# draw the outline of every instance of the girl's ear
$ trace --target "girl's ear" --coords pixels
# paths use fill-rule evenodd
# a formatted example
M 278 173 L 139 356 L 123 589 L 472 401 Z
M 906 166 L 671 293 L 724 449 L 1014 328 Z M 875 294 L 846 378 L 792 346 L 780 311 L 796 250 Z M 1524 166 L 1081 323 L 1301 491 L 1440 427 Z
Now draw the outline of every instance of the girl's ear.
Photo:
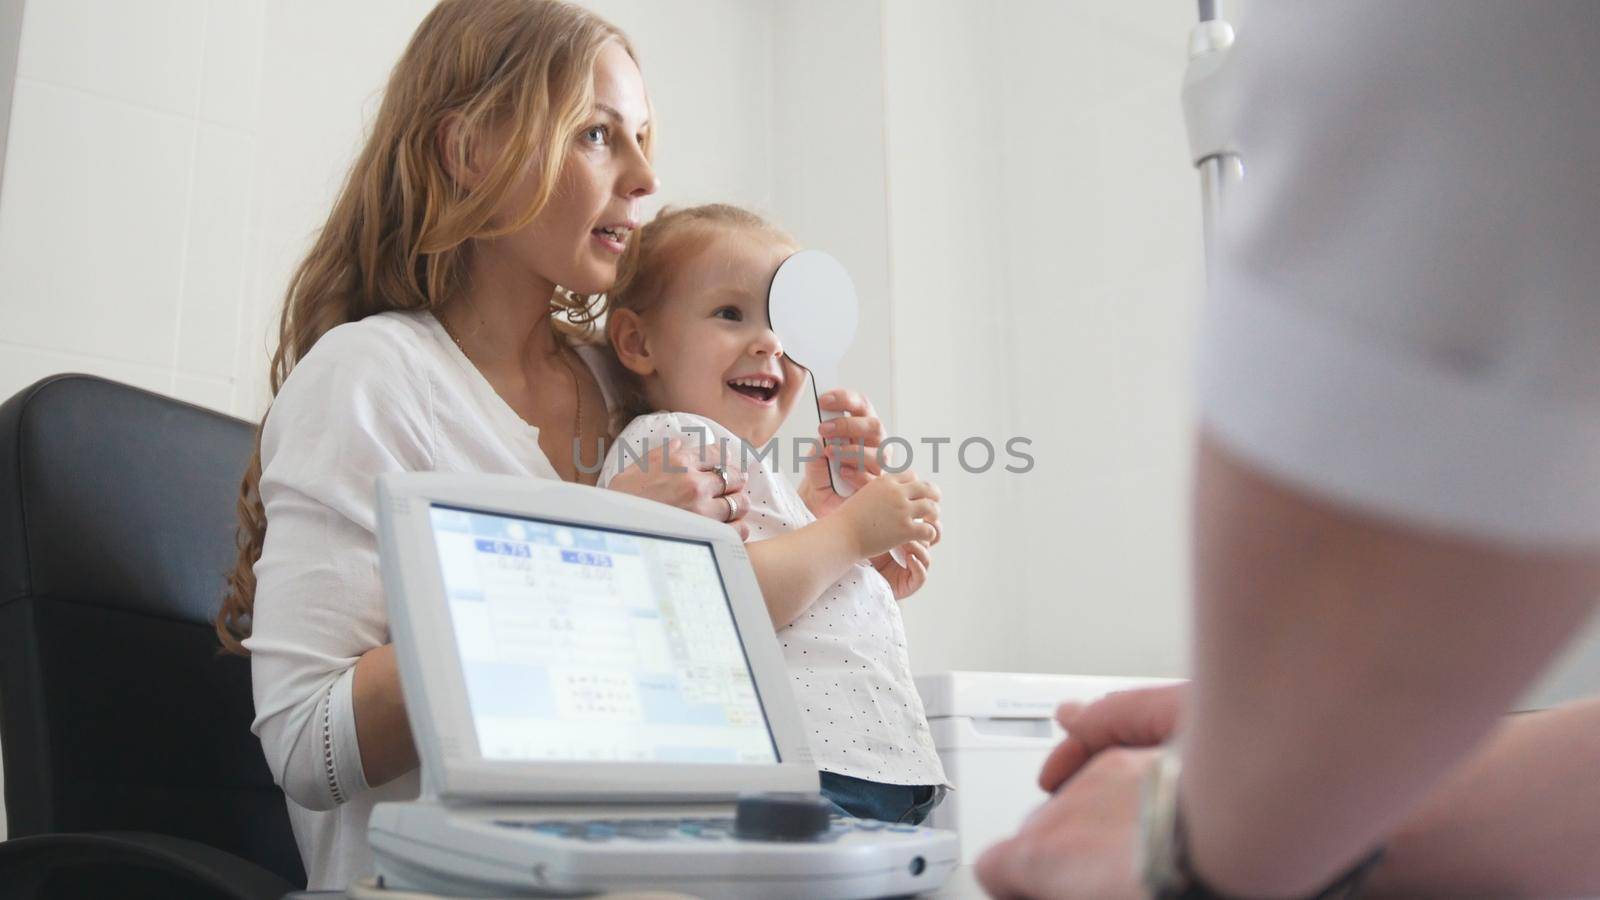
M 654 374 L 656 368 L 650 350 L 642 319 L 636 311 L 629 309 L 613 309 L 608 314 L 608 334 L 614 351 L 618 359 L 626 369 L 641 377 Z

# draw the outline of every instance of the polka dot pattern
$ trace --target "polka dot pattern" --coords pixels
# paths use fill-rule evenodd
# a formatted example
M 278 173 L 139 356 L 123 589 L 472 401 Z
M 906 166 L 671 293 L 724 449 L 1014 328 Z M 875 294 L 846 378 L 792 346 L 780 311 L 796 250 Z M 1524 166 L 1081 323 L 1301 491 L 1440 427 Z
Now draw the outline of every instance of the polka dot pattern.
M 912 677 L 903 623 L 889 584 L 863 560 L 827 589 L 799 619 L 777 632 L 819 769 L 884 783 L 918 785 L 947 783 Z M 624 467 L 623 444 L 638 451 L 677 436 L 692 453 L 704 439 L 710 446 L 725 442 L 733 460 L 745 462 L 752 508 L 746 518 L 753 542 L 802 528 L 816 520 L 787 478 L 768 471 L 751 450 L 741 455 L 742 441 L 715 421 L 684 413 L 657 413 L 633 419 L 610 450 L 598 482 L 603 486 Z

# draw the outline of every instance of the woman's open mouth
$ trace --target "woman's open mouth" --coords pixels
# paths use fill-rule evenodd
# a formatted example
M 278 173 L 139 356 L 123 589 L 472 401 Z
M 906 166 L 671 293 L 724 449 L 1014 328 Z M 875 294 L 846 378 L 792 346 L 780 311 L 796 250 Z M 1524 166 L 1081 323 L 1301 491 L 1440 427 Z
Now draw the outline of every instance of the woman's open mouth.
M 744 397 L 762 405 L 768 405 L 775 401 L 781 387 L 781 379 L 767 375 L 757 375 L 753 376 L 744 376 L 728 380 L 726 383 L 730 389 Z
M 597 227 L 590 232 L 604 248 L 619 255 L 625 250 L 627 241 L 633 229 L 629 226 L 624 224 Z

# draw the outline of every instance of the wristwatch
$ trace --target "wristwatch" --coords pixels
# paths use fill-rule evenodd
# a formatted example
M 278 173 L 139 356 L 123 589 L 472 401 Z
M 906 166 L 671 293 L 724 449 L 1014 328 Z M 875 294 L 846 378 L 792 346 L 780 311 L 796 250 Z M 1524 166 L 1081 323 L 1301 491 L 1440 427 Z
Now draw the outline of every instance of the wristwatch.
M 1168 745 L 1147 775 L 1142 798 L 1140 824 L 1142 834 L 1140 868 L 1143 883 L 1152 900 L 1225 900 L 1228 896 L 1206 885 L 1194 871 L 1188 853 L 1187 837 L 1178 801 L 1178 788 L 1182 757 L 1176 745 Z M 1346 900 L 1355 896 L 1371 871 L 1383 858 L 1384 850 L 1380 847 L 1313 896 L 1309 900 Z

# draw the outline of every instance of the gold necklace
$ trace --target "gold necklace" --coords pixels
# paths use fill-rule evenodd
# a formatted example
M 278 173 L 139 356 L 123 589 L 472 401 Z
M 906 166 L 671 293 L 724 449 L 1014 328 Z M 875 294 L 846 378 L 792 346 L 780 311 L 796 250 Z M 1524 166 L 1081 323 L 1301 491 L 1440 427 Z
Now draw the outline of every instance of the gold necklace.
M 558 346 L 558 357 L 566 368 L 572 380 L 575 399 L 574 444 L 575 449 L 581 445 L 583 433 L 583 401 L 581 384 L 577 371 L 562 349 L 573 352 L 569 345 Z M 432 314 L 469 363 L 473 362 L 461 339 L 438 311 L 434 310 Z M 579 477 L 577 456 L 572 464 L 570 481 L 577 482 Z M 552 336 L 560 343 L 562 339 L 557 335 Z

